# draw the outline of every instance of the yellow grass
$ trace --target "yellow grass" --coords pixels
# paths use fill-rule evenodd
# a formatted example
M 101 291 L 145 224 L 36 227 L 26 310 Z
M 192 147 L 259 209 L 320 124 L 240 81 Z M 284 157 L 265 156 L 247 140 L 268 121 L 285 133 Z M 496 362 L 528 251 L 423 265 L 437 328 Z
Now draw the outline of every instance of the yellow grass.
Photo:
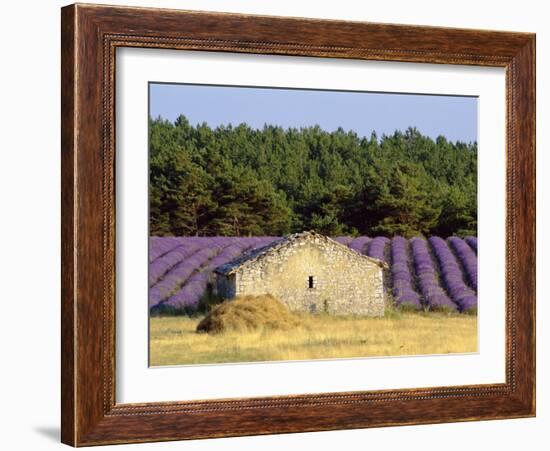
M 196 333 L 195 329 L 202 317 L 154 317 L 150 319 L 150 366 L 239 362 L 343 358 L 358 357 L 458 353 L 477 352 L 477 316 L 437 313 L 405 313 L 391 312 L 382 318 L 349 317 L 304 314 L 299 316 L 301 326 L 283 331 L 265 329 L 246 332 L 227 332 L 216 334 Z

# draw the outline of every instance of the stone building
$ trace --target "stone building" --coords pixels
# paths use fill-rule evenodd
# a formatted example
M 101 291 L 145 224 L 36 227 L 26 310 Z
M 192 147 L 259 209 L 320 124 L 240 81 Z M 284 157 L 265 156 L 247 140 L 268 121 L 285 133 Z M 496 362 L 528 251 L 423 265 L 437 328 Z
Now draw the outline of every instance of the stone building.
M 384 315 L 385 299 L 383 279 L 383 272 L 387 267 L 386 263 L 359 253 L 327 237 L 314 232 L 302 232 L 282 238 L 266 246 L 247 253 L 228 263 L 216 268 L 216 291 L 222 298 L 229 299 L 241 295 L 252 295 L 271 294 L 294 311 L 314 312 L 325 312 L 335 314 L 356 314 L 374 316 Z

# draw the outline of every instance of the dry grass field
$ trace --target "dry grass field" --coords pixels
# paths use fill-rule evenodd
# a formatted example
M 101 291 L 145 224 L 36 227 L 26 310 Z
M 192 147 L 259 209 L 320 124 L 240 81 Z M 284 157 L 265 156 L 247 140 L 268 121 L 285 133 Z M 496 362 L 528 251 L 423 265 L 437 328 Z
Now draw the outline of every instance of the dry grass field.
M 151 317 L 150 322 L 150 366 L 289 360 L 323 359 L 380 356 L 395 356 L 477 352 L 477 317 L 473 315 L 438 313 L 420 313 L 389 311 L 384 318 L 375 318 L 332 316 L 323 314 L 315 315 L 297 315 L 300 325 L 289 330 L 262 329 L 243 332 L 225 332 L 216 334 L 196 333 L 196 327 L 203 317 L 174 316 L 170 317 Z

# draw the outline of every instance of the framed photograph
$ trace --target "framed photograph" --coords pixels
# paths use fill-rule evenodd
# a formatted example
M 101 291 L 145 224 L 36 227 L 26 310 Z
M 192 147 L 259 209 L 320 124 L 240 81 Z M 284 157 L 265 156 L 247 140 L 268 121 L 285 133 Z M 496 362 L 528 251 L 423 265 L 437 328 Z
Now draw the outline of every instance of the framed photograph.
M 520 33 L 75 4 L 62 10 L 62 442 L 77 446 L 525 417 L 535 416 L 535 35 Z

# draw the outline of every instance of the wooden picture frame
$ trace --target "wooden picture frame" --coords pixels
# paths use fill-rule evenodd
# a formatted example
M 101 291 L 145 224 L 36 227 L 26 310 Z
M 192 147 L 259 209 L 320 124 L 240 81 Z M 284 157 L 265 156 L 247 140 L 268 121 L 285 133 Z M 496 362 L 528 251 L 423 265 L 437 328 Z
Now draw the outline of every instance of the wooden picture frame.
M 76 446 L 203 438 L 448 422 L 526 417 L 535 416 L 535 34 L 321 20 L 75 4 L 62 8 L 62 348 L 62 442 Z M 501 67 L 506 69 L 506 194 L 506 305 L 506 383 L 498 384 L 390 390 L 273 397 L 148 403 L 144 404 L 117 404 L 115 397 L 115 182 L 115 50 L 119 47 L 137 47 L 357 59 Z

